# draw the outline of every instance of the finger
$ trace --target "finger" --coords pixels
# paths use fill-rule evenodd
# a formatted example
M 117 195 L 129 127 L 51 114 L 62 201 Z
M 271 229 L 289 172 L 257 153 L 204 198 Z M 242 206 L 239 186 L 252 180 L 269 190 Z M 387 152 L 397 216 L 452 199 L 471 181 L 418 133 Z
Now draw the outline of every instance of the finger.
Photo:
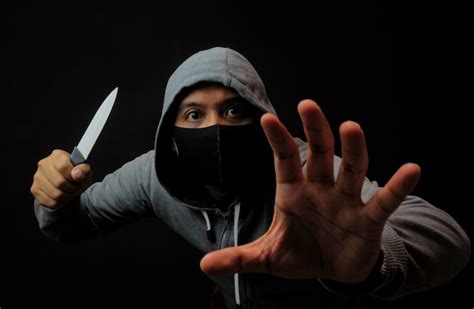
M 92 176 L 92 173 L 91 168 L 89 164 L 83 164 L 85 163 L 78 165 L 73 168 L 70 175 L 74 181 L 80 184 L 88 183 Z
M 40 191 L 44 193 L 50 199 L 57 202 L 57 203 L 61 203 L 68 200 L 72 198 L 72 194 L 65 192 L 61 190 L 49 181 L 45 175 L 41 173 L 36 173 L 35 175 L 37 183 L 39 184 L 38 186 Z
M 345 194 L 359 196 L 361 192 L 368 165 L 368 156 L 364 134 L 362 130 L 358 124 L 351 121 L 347 121 L 341 125 L 340 130 L 342 153 L 342 160 L 336 183 L 336 188 Z
M 402 166 L 391 178 L 388 183 L 371 198 L 365 207 L 366 215 L 373 221 L 379 223 L 384 223 L 388 218 L 399 206 L 405 197 L 414 189 L 420 178 L 420 168 L 417 164 L 409 163 Z
M 54 150 L 52 154 L 52 159 L 53 165 L 58 172 L 62 175 L 69 181 L 73 183 L 76 182 L 81 181 L 89 177 L 89 175 L 91 172 L 91 168 L 89 164 L 84 163 L 74 166 L 71 161 L 69 153 L 62 150 Z
M 233 247 L 215 251 L 207 254 L 204 256 L 200 263 L 201 270 L 207 274 L 213 276 L 229 276 L 236 273 L 255 272 L 270 272 L 270 270 L 267 262 L 265 256 L 255 243 L 251 243 L 243 246 Z
M 73 167 L 68 153 L 60 149 L 56 149 L 52 151 L 50 156 L 44 159 L 39 162 L 39 168 L 53 184 L 62 190 L 68 192 L 72 193 L 75 189 L 75 184 L 73 180 L 70 176 L 70 172 Z
M 78 184 L 76 184 L 69 180 L 56 168 L 52 162 L 48 163 L 44 163 L 40 162 L 38 165 L 38 169 L 41 174 L 54 186 L 59 189 L 65 192 L 72 194 L 78 190 Z
M 42 191 L 38 189 L 36 189 L 32 187 L 31 191 L 35 198 L 38 202 L 40 204 L 43 206 L 50 208 L 53 208 L 57 206 L 57 202 L 52 199 Z
M 334 143 L 334 139 L 331 128 L 319 106 L 314 101 L 308 100 L 303 100 L 298 106 L 298 110 L 303 123 L 305 134 L 307 138 L 309 151 L 308 155 L 307 170 L 307 178 L 309 181 L 320 182 L 328 182 L 332 184 L 334 182 L 333 165 Z
M 261 117 L 261 124 L 268 140 L 273 150 L 275 163 L 275 171 L 277 183 L 284 183 L 295 182 L 303 179 L 303 176 L 299 154 L 298 147 L 293 138 L 286 128 L 274 115 L 267 113 Z

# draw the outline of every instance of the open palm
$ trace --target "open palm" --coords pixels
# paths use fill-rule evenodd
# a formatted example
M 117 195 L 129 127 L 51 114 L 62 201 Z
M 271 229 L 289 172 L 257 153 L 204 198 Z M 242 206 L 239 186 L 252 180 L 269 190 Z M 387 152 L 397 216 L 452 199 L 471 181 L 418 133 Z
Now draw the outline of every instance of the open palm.
M 358 282 L 363 280 L 371 271 L 379 255 L 383 228 L 388 217 L 395 211 L 402 201 L 414 188 L 419 178 L 420 170 L 416 164 L 405 164 L 395 173 L 385 187 L 380 189 L 366 204 L 361 199 L 361 193 L 368 165 L 368 156 L 363 131 L 357 123 L 348 121 L 341 125 L 340 132 L 342 151 L 342 161 L 338 175 L 335 180 L 333 168 L 334 140 L 330 127 L 321 110 L 313 100 L 303 100 L 298 107 L 308 142 L 308 158 L 305 175 L 302 168 L 297 145 L 283 124 L 273 115 L 267 114 L 262 117 L 261 123 L 274 152 L 276 177 L 277 181 L 273 222 L 267 232 L 254 242 L 241 246 L 220 250 L 207 254 L 200 263 L 203 271 L 212 275 L 229 275 L 239 272 L 262 272 L 287 278 L 313 278 L 332 279 L 341 282 Z

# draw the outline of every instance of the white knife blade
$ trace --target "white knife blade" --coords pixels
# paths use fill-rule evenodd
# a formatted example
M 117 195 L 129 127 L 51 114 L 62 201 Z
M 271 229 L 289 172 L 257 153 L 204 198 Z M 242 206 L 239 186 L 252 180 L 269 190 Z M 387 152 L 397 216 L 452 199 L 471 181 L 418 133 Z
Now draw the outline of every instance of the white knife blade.
M 87 159 L 97 139 L 105 124 L 114 104 L 117 95 L 118 87 L 116 87 L 107 97 L 103 102 L 97 111 L 85 132 L 78 145 L 74 149 L 70 156 L 71 162 L 75 165 L 82 163 Z

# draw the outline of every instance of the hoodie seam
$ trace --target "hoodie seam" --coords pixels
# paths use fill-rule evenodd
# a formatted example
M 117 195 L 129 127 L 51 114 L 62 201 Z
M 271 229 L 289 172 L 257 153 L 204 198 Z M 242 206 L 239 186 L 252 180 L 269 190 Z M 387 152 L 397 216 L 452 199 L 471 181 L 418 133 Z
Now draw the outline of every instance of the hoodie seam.
M 226 76 L 225 85 L 226 87 L 230 87 L 231 86 L 231 82 L 232 78 L 230 74 L 229 63 L 228 58 L 229 53 L 229 49 L 227 47 L 225 55 L 225 62 Z

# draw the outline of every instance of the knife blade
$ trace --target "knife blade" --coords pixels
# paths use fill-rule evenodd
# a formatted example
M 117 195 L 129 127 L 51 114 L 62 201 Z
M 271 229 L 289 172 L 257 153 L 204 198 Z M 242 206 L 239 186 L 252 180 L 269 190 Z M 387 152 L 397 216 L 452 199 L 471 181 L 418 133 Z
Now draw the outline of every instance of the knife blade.
M 114 104 L 117 95 L 118 87 L 116 87 L 106 98 L 98 109 L 89 125 L 81 139 L 78 145 L 74 147 L 73 151 L 70 156 L 70 159 L 73 165 L 77 165 L 86 161 L 96 141 L 106 122 Z

